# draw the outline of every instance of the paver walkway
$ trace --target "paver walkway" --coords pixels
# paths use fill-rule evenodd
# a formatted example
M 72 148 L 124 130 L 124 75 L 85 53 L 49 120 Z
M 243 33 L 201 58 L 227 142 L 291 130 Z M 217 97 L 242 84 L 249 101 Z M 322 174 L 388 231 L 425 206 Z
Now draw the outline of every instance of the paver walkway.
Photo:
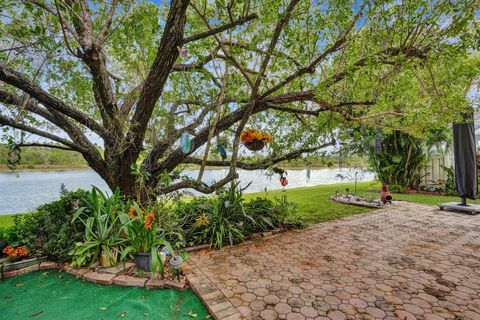
M 238 310 L 247 319 L 480 319 L 480 217 L 440 211 L 432 206 L 405 203 L 399 202 L 388 208 L 370 214 L 319 224 L 303 230 L 284 233 L 269 239 L 216 251 L 204 251 L 193 254 L 191 260 L 197 267 L 226 297 Z

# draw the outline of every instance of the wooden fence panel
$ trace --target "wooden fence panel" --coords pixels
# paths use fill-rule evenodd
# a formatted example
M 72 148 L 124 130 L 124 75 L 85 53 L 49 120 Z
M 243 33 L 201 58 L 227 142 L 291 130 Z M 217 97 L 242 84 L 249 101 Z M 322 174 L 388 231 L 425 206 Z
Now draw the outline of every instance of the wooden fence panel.
M 422 186 L 426 186 L 434 184 L 439 180 L 445 181 L 447 177 L 446 171 L 442 169 L 442 165 L 446 167 L 454 167 L 454 158 L 453 154 L 445 154 L 443 155 L 430 155 L 425 166 L 421 169 L 421 173 L 423 177 L 422 182 Z

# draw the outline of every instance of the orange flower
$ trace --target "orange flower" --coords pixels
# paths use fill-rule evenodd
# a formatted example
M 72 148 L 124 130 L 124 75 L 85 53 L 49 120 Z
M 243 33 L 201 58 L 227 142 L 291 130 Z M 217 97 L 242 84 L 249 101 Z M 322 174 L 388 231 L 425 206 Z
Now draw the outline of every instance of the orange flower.
M 15 257 L 17 254 L 16 250 L 11 246 L 8 246 L 3 249 L 3 253 L 7 254 L 7 256 L 11 257 Z
M 255 140 L 261 140 L 267 143 L 269 143 L 273 141 L 273 140 L 269 134 L 267 133 L 260 132 L 259 130 L 255 129 L 246 129 L 241 135 L 241 140 L 246 143 L 249 143 Z
M 26 246 L 21 246 L 16 248 L 16 255 L 22 257 L 22 256 L 26 256 L 28 254 L 28 250 Z
M 136 209 L 135 207 L 131 207 L 128 211 L 128 215 L 129 215 L 131 219 L 133 219 L 137 217 Z
M 197 225 L 201 226 L 207 224 L 209 220 L 208 216 L 207 216 L 203 214 L 204 215 L 201 215 L 196 219 Z
M 145 216 L 144 221 L 144 226 L 146 230 L 151 230 L 153 226 L 153 224 L 155 220 L 155 216 L 153 212 L 151 211 Z

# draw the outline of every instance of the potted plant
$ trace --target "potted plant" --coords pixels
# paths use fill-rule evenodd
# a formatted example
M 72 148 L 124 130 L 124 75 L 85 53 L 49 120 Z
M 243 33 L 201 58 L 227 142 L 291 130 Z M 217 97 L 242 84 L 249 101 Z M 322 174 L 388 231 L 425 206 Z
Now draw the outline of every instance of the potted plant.
M 255 129 L 247 129 L 242 133 L 240 138 L 243 141 L 246 148 L 252 151 L 257 151 L 261 150 L 265 147 L 266 143 L 271 143 L 273 140 L 271 136 L 267 133 L 261 132 L 259 130 Z
M 164 275 L 164 267 L 159 250 L 166 247 L 173 256 L 173 250 L 169 242 L 164 239 L 163 233 L 158 224 L 157 214 L 154 211 L 147 208 L 147 210 L 142 209 L 138 204 L 134 202 L 132 207 L 129 209 L 128 214 L 129 221 L 125 224 L 125 228 L 128 238 L 128 244 L 123 250 L 121 256 L 121 261 L 125 260 L 128 255 L 133 255 L 137 269 L 155 273 L 160 272 L 162 279 Z
M 4 272 L 5 264 L 12 261 L 19 260 L 27 256 L 29 252 L 26 246 L 19 246 L 15 248 L 9 245 L 6 245 L 1 252 L 5 254 L 7 257 L 0 264 L 0 277 L 3 281 L 4 277 Z

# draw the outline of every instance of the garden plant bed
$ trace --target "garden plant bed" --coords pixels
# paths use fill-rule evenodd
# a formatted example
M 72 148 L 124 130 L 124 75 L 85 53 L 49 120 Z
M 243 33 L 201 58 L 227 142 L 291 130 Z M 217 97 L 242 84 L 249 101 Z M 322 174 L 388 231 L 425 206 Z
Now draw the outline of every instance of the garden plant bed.
M 407 189 L 406 188 L 405 193 L 410 194 L 417 194 L 430 195 L 445 196 L 445 194 L 444 192 L 434 191 L 430 191 L 414 189 Z
M 340 203 L 358 206 L 372 208 L 383 208 L 384 206 L 385 205 L 380 202 L 380 200 L 376 201 L 368 201 L 365 199 L 357 196 L 351 195 L 353 196 L 339 195 L 334 195 L 329 198 L 332 200 Z

